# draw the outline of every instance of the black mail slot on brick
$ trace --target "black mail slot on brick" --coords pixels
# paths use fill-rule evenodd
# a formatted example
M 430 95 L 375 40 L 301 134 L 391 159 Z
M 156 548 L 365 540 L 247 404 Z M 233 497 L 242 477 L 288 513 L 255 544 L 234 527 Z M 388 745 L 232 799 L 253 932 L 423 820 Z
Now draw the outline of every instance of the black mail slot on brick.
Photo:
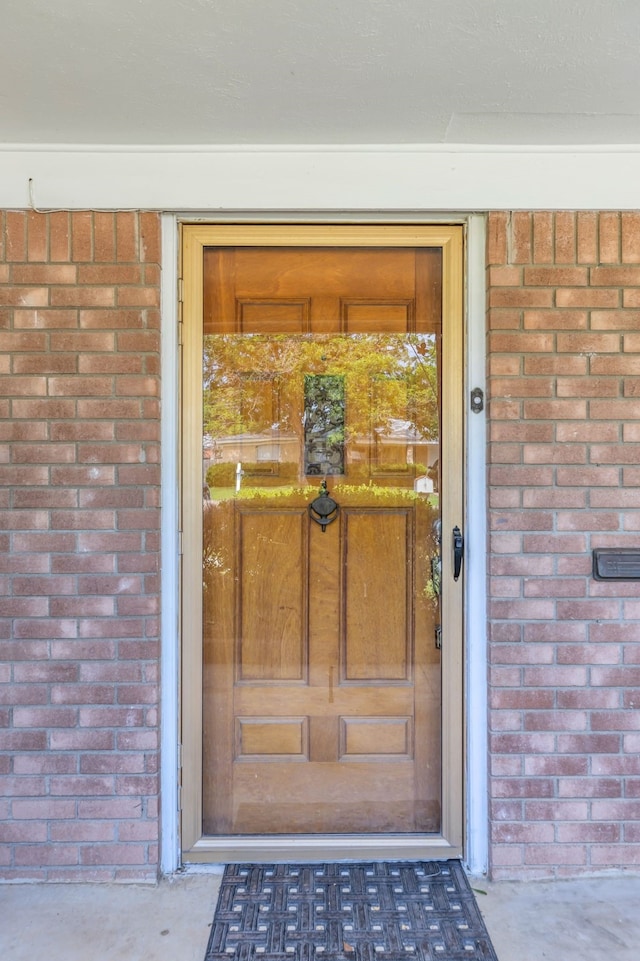
M 633 580 L 640 579 L 640 549 L 595 549 L 593 553 L 593 577 L 598 580 Z

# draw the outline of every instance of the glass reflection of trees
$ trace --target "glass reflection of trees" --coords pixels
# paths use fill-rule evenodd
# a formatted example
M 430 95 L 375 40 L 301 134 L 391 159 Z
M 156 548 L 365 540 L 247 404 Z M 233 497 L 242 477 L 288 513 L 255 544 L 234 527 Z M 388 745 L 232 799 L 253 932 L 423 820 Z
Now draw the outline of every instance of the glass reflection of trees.
M 381 438 L 392 434 L 394 421 L 402 420 L 421 442 L 437 442 L 439 433 L 438 400 L 437 343 L 435 334 L 368 334 L 345 335 L 207 335 L 204 339 L 203 375 L 204 397 L 204 433 L 215 441 L 244 434 L 275 431 L 296 436 L 302 445 L 304 438 L 304 398 L 305 376 L 318 375 L 341 379 L 348 411 L 344 428 L 346 442 L 357 436 L 368 437 L 374 431 Z M 333 379 L 334 395 L 338 381 Z

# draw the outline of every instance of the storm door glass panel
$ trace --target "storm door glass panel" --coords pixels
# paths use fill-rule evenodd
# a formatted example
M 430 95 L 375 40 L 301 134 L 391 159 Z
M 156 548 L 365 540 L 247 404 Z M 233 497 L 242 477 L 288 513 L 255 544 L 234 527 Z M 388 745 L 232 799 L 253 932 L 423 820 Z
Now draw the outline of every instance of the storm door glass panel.
M 415 313 L 415 290 L 389 304 L 380 296 L 365 296 L 349 273 L 349 250 L 323 251 L 326 271 L 342 264 L 346 290 L 330 310 L 327 298 L 293 285 L 285 304 L 268 289 L 261 299 L 252 288 L 242 299 L 242 255 L 238 255 L 228 276 L 239 304 L 221 321 L 214 303 L 205 318 L 203 357 L 203 578 L 204 612 L 203 829 L 213 835 L 396 833 L 438 833 L 441 826 L 440 690 L 438 546 L 439 493 L 439 315 Z M 309 508 L 325 493 L 337 507 L 324 526 Z M 365 251 L 373 277 L 379 251 Z

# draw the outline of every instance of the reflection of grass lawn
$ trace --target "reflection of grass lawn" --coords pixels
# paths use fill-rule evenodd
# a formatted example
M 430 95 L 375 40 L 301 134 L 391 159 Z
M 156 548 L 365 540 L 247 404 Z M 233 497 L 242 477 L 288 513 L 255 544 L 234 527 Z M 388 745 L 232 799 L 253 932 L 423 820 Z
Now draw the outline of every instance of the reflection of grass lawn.
M 253 497 L 277 497 L 288 496 L 295 490 L 300 490 L 290 485 L 284 485 L 280 486 L 258 487 L 255 488 L 247 487 L 242 488 L 238 495 L 234 487 L 209 487 L 212 502 L 213 501 L 224 501 L 234 499 L 249 499 Z M 310 488 L 310 493 L 314 488 Z
M 232 499 L 249 499 L 253 497 L 280 497 L 289 495 L 298 488 L 293 488 L 292 485 L 284 485 L 280 486 L 258 487 L 252 488 L 248 486 L 242 488 L 238 495 L 234 487 L 209 487 L 212 502 L 213 501 L 224 501 Z
M 211 487 L 209 488 L 212 501 L 219 501 L 231 499 L 235 496 L 235 488 L 230 487 L 226 488 Z
M 306 493 L 305 488 L 284 485 L 279 487 L 251 488 L 242 488 L 238 499 L 257 497 L 264 498 L 290 496 L 295 492 L 298 496 Z M 392 497 L 396 494 L 413 494 L 410 488 L 377 487 L 376 485 L 368 485 L 358 488 L 351 488 L 351 492 L 357 490 L 362 496 L 367 490 L 372 494 L 386 495 Z M 209 487 L 211 500 L 217 502 L 231 500 L 238 497 L 234 487 Z M 427 495 L 415 495 L 420 501 L 437 510 L 439 506 L 439 494 L 434 493 Z M 308 490 L 310 499 L 318 493 L 316 486 L 309 486 Z M 339 485 L 334 490 L 338 498 L 340 494 Z

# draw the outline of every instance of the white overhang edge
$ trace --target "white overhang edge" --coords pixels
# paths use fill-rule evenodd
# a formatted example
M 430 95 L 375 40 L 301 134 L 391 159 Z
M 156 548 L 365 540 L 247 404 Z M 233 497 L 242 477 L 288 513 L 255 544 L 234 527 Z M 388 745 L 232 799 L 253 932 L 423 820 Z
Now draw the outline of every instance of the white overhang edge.
M 505 209 L 640 209 L 640 145 L 622 146 L 529 147 L 445 145 L 349 146 L 176 146 L 0 145 L 0 207 L 14 209 L 144 209 L 166 211 L 215 210 L 379 210 L 481 211 Z

